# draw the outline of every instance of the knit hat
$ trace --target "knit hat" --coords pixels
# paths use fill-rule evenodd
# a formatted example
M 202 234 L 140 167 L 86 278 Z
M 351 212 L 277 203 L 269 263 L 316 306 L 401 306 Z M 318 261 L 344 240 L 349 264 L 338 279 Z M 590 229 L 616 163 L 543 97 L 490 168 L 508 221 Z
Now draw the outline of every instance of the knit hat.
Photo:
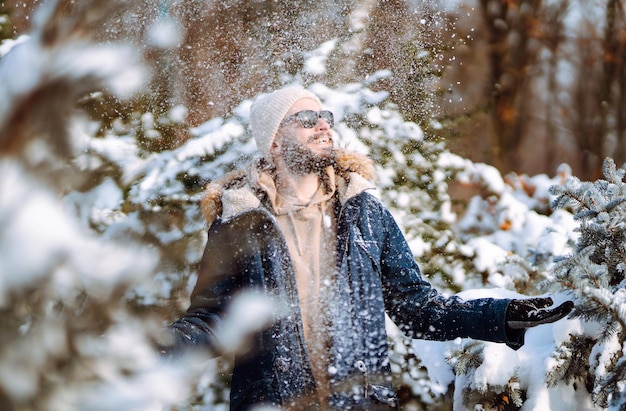
M 319 98 L 312 93 L 299 86 L 290 86 L 261 96 L 253 103 L 251 108 L 250 125 L 253 136 L 260 152 L 264 157 L 269 158 L 270 150 L 276 134 L 282 121 L 291 107 L 300 100 L 305 99 L 312 99 L 321 105 Z

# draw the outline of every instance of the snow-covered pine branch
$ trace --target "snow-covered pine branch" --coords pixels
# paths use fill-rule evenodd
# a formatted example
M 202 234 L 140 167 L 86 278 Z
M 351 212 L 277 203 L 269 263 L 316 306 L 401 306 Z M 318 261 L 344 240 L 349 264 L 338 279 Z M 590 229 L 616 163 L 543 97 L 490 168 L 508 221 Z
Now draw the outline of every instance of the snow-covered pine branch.
M 606 179 L 593 182 L 583 182 L 573 178 L 564 185 L 552 187 L 551 191 L 557 198 L 552 204 L 557 207 L 572 207 L 579 225 L 577 229 L 580 234 L 575 250 L 571 254 L 558 258 L 553 267 L 554 281 L 550 288 L 554 290 L 564 290 L 572 296 L 577 306 L 572 315 L 597 326 L 598 330 L 589 337 L 582 334 L 570 335 L 569 341 L 564 341 L 553 355 L 557 364 L 548 375 L 549 384 L 554 385 L 559 381 L 568 382 L 575 379 L 585 381 L 595 403 L 602 407 L 623 404 L 623 388 L 620 388 L 624 379 L 624 349 L 626 338 L 626 293 L 624 289 L 625 279 L 626 241 L 625 219 L 626 215 L 626 184 L 623 180 L 626 172 L 623 168 L 618 169 L 612 159 L 608 158 L 604 161 L 603 172 Z M 580 366 L 587 363 L 589 367 Z
M 0 107 L 0 151 L 1 155 L 24 156 L 31 161 L 37 162 L 35 155 L 23 151 L 32 142 L 45 137 L 48 141 L 48 148 L 67 158 L 72 152 L 68 119 L 76 105 L 78 99 L 87 93 L 105 89 L 120 98 L 127 98 L 145 84 L 148 74 L 146 69 L 141 63 L 141 57 L 130 44 L 100 44 L 95 42 L 92 34 L 94 25 L 100 24 L 115 11 L 124 6 L 123 1 L 91 0 L 78 3 L 72 14 L 64 15 L 64 3 L 56 1 L 44 2 L 34 15 L 32 32 L 14 45 L 10 51 L 0 59 L 0 100 L 4 102 Z
M 65 15 L 67 2 L 46 2 L 37 13 L 31 33 L 3 48 L 0 65 L 0 229 L 0 404 L 2 410 L 90 410 L 154 409 L 156 402 L 168 403 L 177 400 L 185 391 L 184 377 L 175 368 L 163 366 L 152 346 L 151 336 L 157 327 L 153 318 L 133 312 L 126 298 L 128 291 L 149 280 L 157 260 L 151 250 L 129 241 L 106 241 L 80 224 L 75 215 L 62 207 L 62 190 L 71 190 L 79 172 L 70 162 L 75 154 L 74 143 L 85 134 L 84 127 L 77 127 L 76 100 L 85 93 L 104 89 L 121 97 L 129 97 L 145 80 L 146 71 L 139 56 L 130 45 L 98 44 L 92 36 L 91 25 L 104 23 L 124 2 L 105 0 L 92 0 L 75 5 L 74 14 Z

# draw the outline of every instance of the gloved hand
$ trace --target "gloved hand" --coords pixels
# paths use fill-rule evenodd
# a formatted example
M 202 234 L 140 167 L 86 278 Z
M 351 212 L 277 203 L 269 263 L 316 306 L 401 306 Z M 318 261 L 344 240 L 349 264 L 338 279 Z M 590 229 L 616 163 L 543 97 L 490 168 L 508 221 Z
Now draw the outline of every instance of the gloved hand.
M 556 307 L 552 308 L 553 300 L 549 297 L 536 297 L 538 298 L 520 299 L 516 299 L 511 301 L 507 309 L 506 316 L 506 323 L 509 328 L 514 329 L 523 329 L 530 328 L 535 326 L 554 322 L 566 316 L 572 311 L 574 304 L 572 301 L 567 301 Z

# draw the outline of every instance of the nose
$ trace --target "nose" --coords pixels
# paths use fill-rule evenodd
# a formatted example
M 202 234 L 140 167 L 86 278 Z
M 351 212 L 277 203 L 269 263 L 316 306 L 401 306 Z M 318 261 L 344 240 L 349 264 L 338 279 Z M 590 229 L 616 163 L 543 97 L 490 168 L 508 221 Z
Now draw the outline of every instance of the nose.
M 328 122 L 321 117 L 319 117 L 316 124 L 316 130 L 325 131 L 330 129 L 330 126 Z

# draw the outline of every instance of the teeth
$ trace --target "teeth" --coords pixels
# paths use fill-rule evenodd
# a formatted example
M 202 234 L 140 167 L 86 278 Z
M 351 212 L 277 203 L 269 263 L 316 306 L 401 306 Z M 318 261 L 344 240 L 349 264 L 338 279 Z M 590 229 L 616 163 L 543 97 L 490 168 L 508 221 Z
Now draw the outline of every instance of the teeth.
M 324 137 L 314 137 L 309 140 L 310 143 L 319 144 L 332 144 L 332 138 L 326 136 Z

